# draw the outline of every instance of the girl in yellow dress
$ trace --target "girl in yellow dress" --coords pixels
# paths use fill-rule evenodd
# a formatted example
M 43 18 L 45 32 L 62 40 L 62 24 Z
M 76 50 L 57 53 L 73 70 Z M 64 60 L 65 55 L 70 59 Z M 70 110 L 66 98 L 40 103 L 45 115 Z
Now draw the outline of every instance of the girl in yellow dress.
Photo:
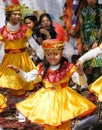
M 16 108 L 26 117 L 32 122 L 45 125 L 45 129 L 48 130 L 71 130 L 70 124 L 70 120 L 76 117 L 81 116 L 86 116 L 93 112 L 96 108 L 96 106 L 84 97 L 80 95 L 75 91 L 71 89 L 68 85 L 68 82 L 70 78 L 77 84 L 85 86 L 87 85 L 87 80 L 82 68 L 76 68 L 73 64 L 68 62 L 62 55 L 62 51 L 64 47 L 64 42 L 59 37 L 57 38 L 43 41 L 42 45 L 44 50 L 45 58 L 43 62 L 39 64 L 38 64 L 37 68 L 29 72 L 26 72 L 21 69 L 20 68 L 13 65 L 8 65 L 7 68 L 9 68 L 15 71 L 19 77 L 23 79 L 25 81 L 30 82 L 32 81 L 36 83 L 38 82 L 42 82 L 42 88 L 36 92 L 32 94 L 26 99 L 16 104 Z
M 98 65 L 102 65 L 102 44 L 101 42 L 100 46 L 99 46 L 96 48 L 91 50 L 78 59 L 77 66 L 80 67 L 82 66 L 84 62 L 92 59 L 96 62 L 93 63 L 93 65 L 98 66 Z M 99 101 L 102 101 L 102 82 L 101 84 L 102 80 L 102 76 L 99 77 L 99 78 L 95 80 L 92 84 L 90 84 L 88 88 L 89 88 L 89 90 L 97 96 Z
M 42 47 L 38 45 L 32 37 L 32 32 L 27 26 L 23 25 L 20 23 L 21 17 L 21 11 L 22 9 L 20 5 L 7 5 L 5 9 L 6 17 L 6 25 L 5 25 L 1 28 L 0 29 L 0 40 L 2 44 L 0 44 L 0 47 L 3 43 L 4 44 L 4 48 L 5 54 L 2 63 L 0 67 L 0 87 L 4 88 L 8 88 L 10 89 L 12 94 L 15 95 L 20 95 L 25 93 L 26 91 L 31 90 L 34 88 L 33 82 L 28 83 L 19 78 L 12 70 L 6 68 L 6 67 L 8 64 L 12 64 L 17 66 L 21 68 L 26 71 L 28 71 L 32 70 L 35 66 L 31 59 L 30 58 L 26 50 L 27 45 L 27 41 L 29 43 L 31 47 L 35 50 L 37 56 L 41 59 L 43 59 L 43 51 Z

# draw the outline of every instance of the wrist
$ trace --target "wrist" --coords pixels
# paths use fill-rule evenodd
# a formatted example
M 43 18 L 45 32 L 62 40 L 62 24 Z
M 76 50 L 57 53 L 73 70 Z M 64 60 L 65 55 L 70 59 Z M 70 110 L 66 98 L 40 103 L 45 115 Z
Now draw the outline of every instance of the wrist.
M 16 73 L 19 73 L 20 71 L 21 70 L 17 70 Z

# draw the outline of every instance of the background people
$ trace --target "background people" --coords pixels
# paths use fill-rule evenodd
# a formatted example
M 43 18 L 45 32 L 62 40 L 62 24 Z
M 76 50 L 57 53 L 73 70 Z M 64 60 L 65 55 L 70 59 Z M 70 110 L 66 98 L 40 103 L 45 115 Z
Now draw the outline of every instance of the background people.
M 80 27 L 80 31 L 82 42 L 82 54 L 84 54 L 91 49 L 96 47 L 100 44 L 102 35 L 101 37 L 100 33 L 102 29 L 101 22 L 102 24 L 102 12 L 97 3 L 97 0 L 87 0 L 87 6 L 81 10 L 79 17 Z M 95 67 L 93 68 L 92 64 L 91 66 L 92 61 L 87 62 L 89 63 L 85 63 L 85 67 L 84 65 L 86 75 L 87 75 L 88 80 L 88 84 L 92 83 L 92 82 L 100 76 L 100 69 L 101 68 L 93 66 Z

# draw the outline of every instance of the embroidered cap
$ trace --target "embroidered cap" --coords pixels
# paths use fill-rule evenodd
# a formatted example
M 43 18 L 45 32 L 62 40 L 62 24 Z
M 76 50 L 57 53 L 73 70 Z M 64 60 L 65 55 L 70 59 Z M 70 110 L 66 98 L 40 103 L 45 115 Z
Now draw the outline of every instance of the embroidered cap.
M 5 12 L 7 13 L 11 11 L 21 11 L 22 8 L 23 7 L 17 4 L 13 4 L 15 5 L 12 4 L 11 5 L 7 5 L 5 8 Z
M 64 41 L 60 41 L 57 39 L 47 39 L 49 40 L 44 40 L 42 44 L 42 46 L 45 52 L 51 50 L 62 50 L 64 47 Z

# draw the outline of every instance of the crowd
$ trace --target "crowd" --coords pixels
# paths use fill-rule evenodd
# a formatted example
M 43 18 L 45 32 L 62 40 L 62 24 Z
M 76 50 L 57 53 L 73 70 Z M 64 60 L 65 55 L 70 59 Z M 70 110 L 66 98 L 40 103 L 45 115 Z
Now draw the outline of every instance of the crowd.
M 73 130 L 91 130 L 102 129 L 102 126 L 99 120 L 95 120 L 93 125 L 90 117 L 93 116 L 97 108 L 97 104 L 94 103 L 80 93 L 78 92 L 83 89 L 88 91 L 94 94 L 100 103 L 102 100 L 102 88 L 101 84 L 102 76 L 101 78 L 102 70 L 102 28 L 102 2 L 95 0 L 66 0 L 63 9 L 63 14 L 62 19 L 64 24 L 64 28 L 61 24 L 52 20 L 50 14 L 46 12 L 42 12 L 42 13 L 39 17 L 33 13 L 26 13 L 22 21 L 22 5 L 18 4 L 10 4 L 5 7 L 5 24 L 0 30 L 0 48 L 4 47 L 4 54 L 2 61 L 0 65 L 0 88 L 8 89 L 9 89 L 10 93 L 11 94 L 17 97 L 17 102 L 15 105 L 17 110 L 16 112 L 18 121 L 23 122 L 27 119 L 34 123 L 41 124 L 45 126 L 45 130 L 71 130 L 71 121 L 76 118 L 83 117 L 85 118 L 83 126 L 79 124 L 80 128 L 77 126 L 73 127 Z M 5 94 L 0 94 L 0 113 L 7 107 L 6 104 L 7 100 Z M 87 125 L 87 117 L 89 122 L 88 127 L 82 127 Z M 36 92 L 34 91 L 36 88 Z

